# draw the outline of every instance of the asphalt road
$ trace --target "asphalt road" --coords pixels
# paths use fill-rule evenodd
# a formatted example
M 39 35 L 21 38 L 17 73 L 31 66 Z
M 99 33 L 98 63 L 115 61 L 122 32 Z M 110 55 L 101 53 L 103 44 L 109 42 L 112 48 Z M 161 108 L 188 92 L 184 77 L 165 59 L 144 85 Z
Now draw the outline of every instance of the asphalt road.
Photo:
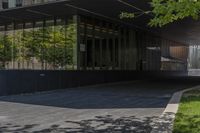
M 66 132 L 73 133 L 81 132 L 88 133 L 103 133 L 116 132 L 114 133 L 131 132 L 146 133 L 150 132 L 155 120 L 161 115 L 173 93 L 179 90 L 193 86 L 193 84 L 189 83 L 162 81 L 135 81 L 133 82 L 121 83 L 109 85 L 105 85 L 89 87 L 77 88 L 32 94 L 11 96 L 0 97 L 0 133 L 62 133 Z

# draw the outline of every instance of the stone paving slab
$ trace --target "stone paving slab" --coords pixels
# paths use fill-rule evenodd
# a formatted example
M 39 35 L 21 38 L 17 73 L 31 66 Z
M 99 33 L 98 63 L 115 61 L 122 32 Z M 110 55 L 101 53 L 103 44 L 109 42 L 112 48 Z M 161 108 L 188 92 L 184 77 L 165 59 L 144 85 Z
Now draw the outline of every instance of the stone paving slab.
M 132 82 L 108 85 L 101 86 L 77 88 L 48 92 L 24 95 L 0 97 L 0 133 L 53 133 L 66 132 L 73 133 L 82 132 L 91 133 L 95 132 L 99 133 L 106 132 L 130 132 L 146 133 L 151 132 L 154 121 L 161 115 L 173 93 L 177 91 L 191 86 L 191 84 L 175 83 L 152 81 L 138 81 L 136 82 Z

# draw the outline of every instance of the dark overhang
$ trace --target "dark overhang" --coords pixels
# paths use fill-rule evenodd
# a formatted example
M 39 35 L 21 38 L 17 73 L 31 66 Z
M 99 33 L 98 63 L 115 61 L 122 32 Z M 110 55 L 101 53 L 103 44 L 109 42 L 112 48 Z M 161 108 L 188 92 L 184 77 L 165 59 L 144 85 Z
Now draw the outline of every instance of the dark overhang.
M 47 18 L 51 18 L 57 16 L 67 16 L 72 15 L 78 13 L 78 14 L 99 16 L 104 18 L 122 22 L 122 23 L 126 23 L 134 26 L 140 28 L 144 29 L 147 28 L 146 24 L 150 17 L 142 12 L 147 10 L 148 4 L 144 2 L 142 4 L 140 0 L 136 0 L 133 2 L 129 2 L 133 0 L 126 1 L 128 0 L 120 1 L 122 0 L 62 0 L 60 1 L 52 2 L 44 4 L 33 5 L 31 6 L 14 8 L 0 11 L 0 25 L 11 24 L 9 23 L 16 22 L 22 22 L 33 21 L 42 19 Z M 133 12 L 138 14 L 138 16 L 134 19 L 126 19 L 122 20 L 119 18 L 119 14 L 123 11 L 128 12 Z
M 56 16 L 69 16 L 75 14 L 76 14 L 76 9 L 70 7 L 66 7 L 65 5 L 66 1 L 62 1 L 60 2 L 53 2 L 46 4 L 42 4 L 34 5 L 30 6 L 13 8 L 0 11 L 0 25 L 10 24 L 14 22 L 18 23 L 19 22 L 27 22 L 41 20 L 55 17 Z
M 189 44 L 198 44 L 200 41 L 199 37 L 200 35 L 200 21 L 193 21 L 190 19 L 185 19 L 187 20 L 177 22 L 173 24 L 168 25 L 163 28 L 151 28 L 147 26 L 147 24 L 152 16 L 148 14 L 148 15 L 143 13 L 151 8 L 150 7 L 149 0 L 59 0 L 61 1 L 52 2 L 44 4 L 35 5 L 4 10 L 0 11 L 0 25 L 10 24 L 13 22 L 24 22 L 35 21 L 50 18 L 57 16 L 69 16 L 75 14 L 79 14 L 92 16 L 92 15 L 101 17 L 128 24 L 141 29 L 155 31 L 159 33 L 162 32 L 161 35 L 168 39 Z M 139 14 L 133 19 L 124 19 L 122 20 L 118 17 L 121 11 L 129 12 L 133 12 Z

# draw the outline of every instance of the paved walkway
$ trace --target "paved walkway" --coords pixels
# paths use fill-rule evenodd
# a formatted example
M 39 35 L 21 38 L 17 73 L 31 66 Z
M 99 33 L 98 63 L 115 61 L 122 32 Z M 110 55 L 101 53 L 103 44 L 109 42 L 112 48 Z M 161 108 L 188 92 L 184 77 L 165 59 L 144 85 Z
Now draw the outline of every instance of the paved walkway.
M 181 83 L 173 83 L 157 81 L 136 81 L 138 82 L 133 82 L 109 85 L 104 85 L 96 87 L 91 87 L 77 88 L 36 94 L 0 97 L 0 133 L 50 133 L 48 132 L 57 133 L 65 133 L 63 132 L 75 133 L 80 132 L 89 133 L 116 132 L 114 133 L 130 132 L 147 133 L 151 131 L 155 119 L 162 114 L 172 94 L 177 91 L 192 86 L 191 84 Z

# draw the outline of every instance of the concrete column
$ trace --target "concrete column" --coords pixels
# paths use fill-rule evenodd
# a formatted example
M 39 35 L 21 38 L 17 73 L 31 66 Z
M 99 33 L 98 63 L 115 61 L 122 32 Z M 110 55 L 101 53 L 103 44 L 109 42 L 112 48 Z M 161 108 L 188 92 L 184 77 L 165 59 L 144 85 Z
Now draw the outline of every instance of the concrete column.
M 32 29 L 33 31 L 33 36 L 32 34 L 33 38 L 34 39 L 35 39 L 35 22 L 34 20 Z M 33 57 L 32 66 L 33 71 L 35 68 L 35 63 L 34 65 L 35 61 L 34 63 L 35 58 L 34 60 L 35 56 L 36 55 L 33 55 L 34 59 Z M 34 41 L 35 41 L 36 40 L 34 40 Z M 33 51 L 33 53 L 34 53 L 34 52 Z
M 103 40 L 100 36 L 100 69 L 102 69 L 102 63 L 103 53 L 102 46 Z M 102 35 L 102 23 L 101 21 L 100 28 L 100 32 Z
M 110 57 L 109 46 L 109 37 L 110 39 L 109 32 L 109 25 L 107 22 L 106 29 L 106 36 L 107 34 L 106 39 L 106 69 L 108 70 L 110 66 L 110 63 L 109 65 L 110 61 Z
M 88 28 L 87 30 L 88 26 L 87 28 L 87 22 L 85 21 L 87 21 L 85 18 L 84 23 L 84 41 L 85 49 L 85 53 L 84 64 L 85 65 L 84 68 L 85 69 L 87 70 L 88 65 L 87 67 L 88 64 L 87 61 L 87 41 L 88 37 L 87 39 L 87 34 Z
M 12 58 L 12 69 L 15 69 L 14 57 L 14 53 L 15 41 L 15 31 L 16 25 L 14 21 L 12 24 L 13 29 L 12 34 L 13 34 L 12 45 L 12 56 L 11 54 Z
M 4 51 L 3 49 L 4 53 L 3 51 L 4 56 L 3 61 L 3 67 L 2 65 L 3 69 L 6 69 L 6 59 L 5 58 L 7 53 L 5 52 L 7 52 L 6 49 L 5 50 L 7 43 L 6 45 L 6 41 L 7 33 L 8 25 L 5 25 L 4 28 L 4 42 L 3 40 L 4 46 Z
M 64 65 L 65 63 L 64 68 L 66 71 L 67 67 L 67 62 L 68 64 L 67 57 L 67 31 L 68 19 L 69 18 L 65 17 L 64 28 L 65 28 L 64 31 L 64 35 L 65 33 L 64 37 L 65 35 L 64 39 L 65 37 L 64 42 L 65 40 L 64 44 L 65 42 L 64 56 Z
M 134 30 L 130 30 L 129 39 L 130 37 L 129 44 L 130 48 L 129 49 L 129 69 L 132 70 L 136 70 L 137 60 L 137 52 L 136 39 L 135 35 L 136 37 L 136 35 Z
M 119 61 L 118 66 L 120 70 L 122 68 L 122 64 L 121 61 L 122 63 L 121 59 L 122 61 L 121 55 L 122 57 L 122 52 L 120 51 L 122 51 L 121 47 L 122 49 L 121 44 L 121 29 L 119 25 L 118 30 L 118 63 Z
M 93 19 L 92 22 L 93 20 L 92 27 L 92 68 L 94 71 L 95 67 L 95 61 L 96 63 L 95 58 L 95 53 L 96 55 L 95 50 L 95 21 L 93 17 Z
M 57 24 L 57 19 L 58 18 L 54 17 L 54 21 L 53 30 L 54 33 L 53 34 L 54 38 L 53 36 L 53 42 L 54 48 L 53 47 L 54 51 L 53 57 L 54 55 L 53 59 L 54 63 L 53 61 L 53 68 L 55 71 L 55 57 L 56 51 L 55 50 L 56 46 L 55 41 L 55 32 Z M 43 65 L 43 60 L 42 63 Z
M 47 66 L 43 64 L 45 64 L 44 58 L 44 54 L 46 54 L 44 47 L 45 33 L 46 24 L 46 20 L 44 18 L 43 23 L 43 28 L 42 26 L 43 30 L 43 38 L 42 36 L 43 42 L 42 41 L 43 46 L 41 47 L 42 49 L 42 69 L 47 69 Z M 53 20 L 55 21 L 57 20 Z M 55 22 L 55 23 L 56 23 L 57 22 Z M 55 32 L 55 31 L 54 30 L 54 32 Z M 54 45 L 55 45 L 55 44 L 54 43 Z M 54 48 L 55 48 L 55 47 L 54 46 Z
M 115 70 L 116 64 L 116 55 L 115 57 L 116 50 L 115 52 L 116 48 L 116 44 L 115 35 L 113 35 L 112 42 L 112 52 L 113 56 L 112 63 L 112 69 Z
M 24 50 L 25 46 L 25 43 L 23 39 L 22 43 L 23 49 L 22 47 L 23 52 L 22 50 L 23 54 L 21 55 L 23 55 L 22 62 L 22 69 L 25 69 L 25 59 L 24 61 L 25 53 L 25 48 Z M 25 37 L 25 22 L 23 23 L 22 32 L 22 37 Z
M 72 68 L 79 70 L 80 70 L 80 31 L 79 33 L 80 29 L 80 25 L 79 27 L 80 23 L 79 25 L 80 21 L 80 16 L 78 15 L 74 15 L 73 18 L 73 20 L 76 26 L 76 43 L 73 48 L 73 65 L 74 67 Z
M 123 48 L 124 46 L 123 52 L 124 60 L 123 65 L 123 69 L 126 70 L 127 68 L 127 39 L 126 32 L 126 28 L 124 28 L 123 36 L 124 40 L 123 38 L 123 46 L 124 44 Z

